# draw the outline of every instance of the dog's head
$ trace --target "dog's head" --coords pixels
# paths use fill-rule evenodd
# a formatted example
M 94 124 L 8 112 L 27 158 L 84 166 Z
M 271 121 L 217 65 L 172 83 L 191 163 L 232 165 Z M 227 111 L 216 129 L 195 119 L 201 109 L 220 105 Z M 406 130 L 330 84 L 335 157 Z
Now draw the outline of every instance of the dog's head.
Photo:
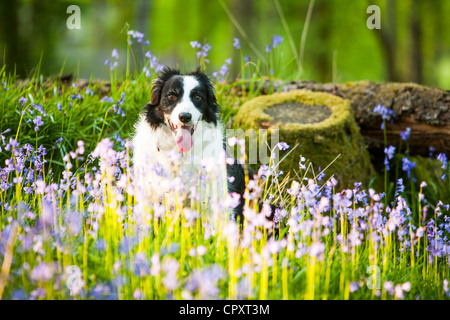
M 165 125 L 172 130 L 175 140 L 180 151 L 185 152 L 190 150 L 193 143 L 192 136 L 200 120 L 217 125 L 219 109 L 212 84 L 207 75 L 198 69 L 188 74 L 182 74 L 178 71 L 170 68 L 165 68 L 161 75 L 154 82 L 151 93 L 151 100 L 145 107 L 145 112 L 146 120 L 153 129 Z

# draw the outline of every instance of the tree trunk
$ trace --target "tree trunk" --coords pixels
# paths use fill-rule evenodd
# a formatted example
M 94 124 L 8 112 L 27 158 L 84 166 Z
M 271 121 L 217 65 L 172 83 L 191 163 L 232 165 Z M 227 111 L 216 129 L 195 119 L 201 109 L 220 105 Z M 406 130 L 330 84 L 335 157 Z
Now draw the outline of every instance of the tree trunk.
M 410 77 L 409 81 L 416 83 L 422 83 L 422 63 L 423 59 L 422 52 L 422 37 L 420 15 L 420 0 L 413 0 L 411 10 L 410 16 L 411 40 L 411 47 L 410 51 L 411 57 L 410 66 Z

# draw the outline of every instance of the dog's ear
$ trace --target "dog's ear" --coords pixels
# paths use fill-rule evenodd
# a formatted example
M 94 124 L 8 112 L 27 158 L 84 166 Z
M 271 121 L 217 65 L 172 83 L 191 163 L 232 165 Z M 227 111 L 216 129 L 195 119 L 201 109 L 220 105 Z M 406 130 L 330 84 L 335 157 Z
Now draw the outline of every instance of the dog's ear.
M 148 105 L 151 106 L 155 106 L 159 105 L 161 96 L 161 93 L 164 85 L 164 81 L 163 81 L 159 78 L 154 81 L 153 86 L 151 90 L 151 97 L 150 101 Z
M 206 86 L 207 88 L 207 100 L 208 104 L 212 109 L 214 113 L 218 113 L 219 109 L 219 106 L 218 106 L 214 88 L 211 82 L 208 77 L 208 81 Z
M 208 112 L 213 123 L 217 124 L 217 118 L 219 111 L 219 106 L 216 99 L 215 90 L 213 85 L 211 81 L 207 75 L 203 73 L 203 74 L 205 78 L 204 82 L 205 81 L 207 96 Z
M 159 105 L 161 97 L 161 93 L 163 89 L 165 82 L 171 78 L 171 77 L 176 75 L 180 75 L 180 72 L 178 70 L 167 67 L 166 66 L 158 78 L 153 82 L 153 86 L 151 92 L 151 99 L 149 104 L 147 105 L 151 106 L 155 106 Z

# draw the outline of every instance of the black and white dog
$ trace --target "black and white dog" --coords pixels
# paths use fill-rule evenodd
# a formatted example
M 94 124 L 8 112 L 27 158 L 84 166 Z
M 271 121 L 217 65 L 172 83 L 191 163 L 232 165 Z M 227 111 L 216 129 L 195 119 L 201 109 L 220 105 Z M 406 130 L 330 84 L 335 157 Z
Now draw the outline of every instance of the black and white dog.
M 171 188 L 170 182 L 176 177 L 184 176 L 192 178 L 206 170 L 214 177 L 207 196 L 223 200 L 227 192 L 239 194 L 240 198 L 238 204 L 233 210 L 234 218 L 243 219 L 242 211 L 244 203 L 243 198 L 245 187 L 245 177 L 243 167 L 236 162 L 227 165 L 226 156 L 226 143 L 224 133 L 224 127 L 219 116 L 219 106 L 216 100 L 213 86 L 207 75 L 198 69 L 188 74 L 182 74 L 178 71 L 167 67 L 154 83 L 151 92 L 151 101 L 144 107 L 144 111 L 135 126 L 136 131 L 132 141 L 134 149 L 133 159 L 135 178 L 138 187 L 147 194 L 156 194 L 161 195 L 170 192 Z

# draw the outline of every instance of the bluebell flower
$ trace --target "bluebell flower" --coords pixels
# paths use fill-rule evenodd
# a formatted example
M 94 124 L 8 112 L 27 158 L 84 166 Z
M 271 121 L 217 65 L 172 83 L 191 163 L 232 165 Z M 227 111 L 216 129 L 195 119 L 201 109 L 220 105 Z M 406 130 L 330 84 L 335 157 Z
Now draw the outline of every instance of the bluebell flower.
M 403 184 L 403 179 L 401 178 L 399 178 L 397 182 L 397 184 L 396 195 L 397 195 L 404 192 L 405 188 Z
M 227 74 L 229 69 L 227 65 L 228 64 L 224 64 L 224 66 L 223 64 L 219 72 L 222 77 L 223 77 Z
M 34 130 L 37 131 L 40 129 L 38 128 L 44 124 L 44 122 L 42 120 L 41 116 L 37 116 L 33 121 L 33 122 L 35 125 L 35 126 Z
M 448 162 L 448 160 L 446 154 L 442 153 L 440 153 L 439 155 L 438 153 L 437 160 L 438 160 L 442 163 L 442 167 L 441 168 L 445 170 L 447 166 Z
M 240 41 L 239 38 L 234 37 L 236 38 L 233 39 L 234 43 L 233 41 L 233 47 L 234 47 L 239 50 L 240 49 L 241 49 Z
M 249 55 L 245 55 L 244 58 L 243 57 L 245 63 L 247 63 L 251 60 L 250 59 Z
M 229 65 L 232 63 L 232 58 L 229 58 L 225 60 L 225 63 Z
M 197 41 L 191 41 L 190 44 L 192 47 L 193 48 L 200 48 L 203 46 Z
M 159 72 L 163 71 L 164 67 L 164 65 L 159 63 L 158 63 L 155 69 L 155 73 L 159 73 Z
M 144 34 L 140 32 L 133 30 L 131 30 L 126 33 L 130 36 L 132 37 L 130 38 L 136 39 L 138 43 L 142 43 L 143 41 Z M 129 40 L 130 46 L 132 43 L 131 39 Z
M 144 72 L 147 78 L 151 76 L 150 70 L 146 67 L 144 66 L 142 71 Z
M 117 48 L 113 49 L 112 54 L 111 56 L 116 59 L 119 59 L 120 57 L 117 49 L 115 49 Z
M 325 176 L 325 173 L 324 172 L 320 172 L 318 176 L 317 175 L 317 180 L 320 181 L 322 181 Z
M 24 97 L 20 97 L 19 100 L 19 102 L 22 106 L 28 102 L 28 99 Z
M 389 147 L 384 149 L 384 151 L 390 161 L 393 158 L 395 151 L 396 148 L 393 146 L 389 146 Z
M 407 157 L 404 157 L 402 160 L 403 164 L 402 165 L 402 170 L 408 173 L 408 179 L 411 175 L 411 171 L 415 166 L 416 168 L 416 164 L 415 162 L 411 162 Z
M 384 162 L 385 167 L 388 172 L 390 170 L 389 161 L 390 160 L 393 158 L 395 151 L 395 147 L 391 146 L 388 146 L 390 147 L 384 149 L 385 154 L 386 154 Z
M 265 50 L 268 54 L 271 50 L 271 49 L 270 45 L 267 45 L 265 49 Z
M 86 87 L 85 92 L 85 94 L 93 96 L 94 94 L 94 92 L 88 87 Z
M 395 115 L 393 111 L 393 110 L 388 109 L 384 106 L 380 104 L 376 106 L 373 111 L 378 114 L 381 115 L 383 120 L 390 120 L 392 116 L 393 118 Z
M 281 36 L 277 35 L 275 35 L 274 37 L 273 35 L 272 46 L 274 48 L 275 48 L 280 44 L 283 42 L 283 38 Z
M 41 106 L 38 104 L 33 104 L 33 107 L 40 112 L 43 116 L 47 116 L 46 112 L 45 111 L 42 106 Z
M 105 96 L 99 101 L 103 102 L 107 102 L 112 103 L 114 102 L 114 99 L 111 97 Z
M 402 140 L 407 141 L 408 141 L 408 140 L 410 136 L 411 128 L 407 127 L 409 128 L 406 128 L 406 130 L 401 132 L 400 135 L 402 139 Z
M 279 142 L 277 145 L 277 147 L 281 150 L 287 150 L 290 146 L 285 142 Z
M 434 153 L 436 149 L 432 146 L 430 146 L 429 149 L 429 157 L 432 158 L 433 157 L 433 153 Z
M 124 92 L 122 92 L 121 97 L 118 103 L 118 105 L 123 105 L 126 93 Z

